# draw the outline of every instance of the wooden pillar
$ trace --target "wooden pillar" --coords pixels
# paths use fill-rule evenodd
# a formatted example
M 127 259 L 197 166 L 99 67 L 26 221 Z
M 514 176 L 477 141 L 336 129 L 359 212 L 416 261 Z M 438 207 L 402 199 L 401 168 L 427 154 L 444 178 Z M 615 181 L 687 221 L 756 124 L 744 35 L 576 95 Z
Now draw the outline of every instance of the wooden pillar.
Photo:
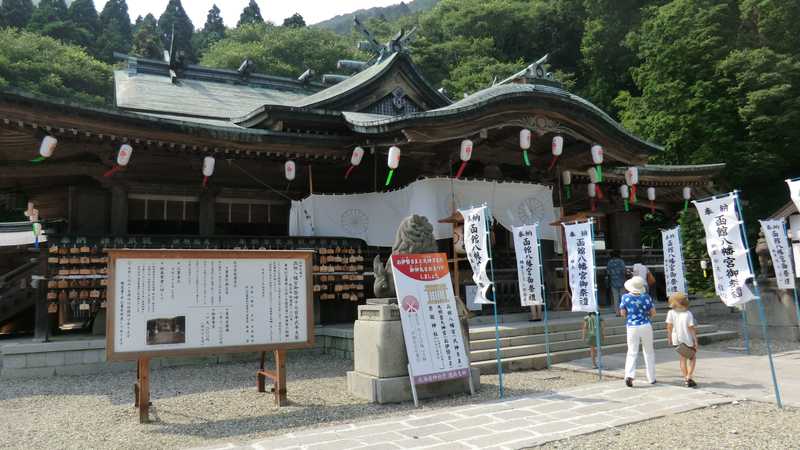
M 138 359 L 137 366 L 137 382 L 134 387 L 135 399 L 135 405 L 139 410 L 139 417 L 140 423 L 145 423 L 149 422 L 150 393 L 149 384 L 149 358 L 143 357 Z
M 198 211 L 199 215 L 199 234 L 203 236 L 209 236 L 215 234 L 215 205 L 217 193 L 210 189 L 206 189 L 201 192 L 199 199 Z
M 622 250 L 628 250 L 641 249 L 641 217 L 639 211 L 632 211 L 628 212 L 620 211 L 616 211 L 609 214 L 608 232 L 610 240 L 610 248 Z
M 111 198 L 111 208 L 110 231 L 112 235 L 117 236 L 127 235 L 128 231 L 128 195 L 127 188 L 120 183 L 115 182 L 110 186 Z

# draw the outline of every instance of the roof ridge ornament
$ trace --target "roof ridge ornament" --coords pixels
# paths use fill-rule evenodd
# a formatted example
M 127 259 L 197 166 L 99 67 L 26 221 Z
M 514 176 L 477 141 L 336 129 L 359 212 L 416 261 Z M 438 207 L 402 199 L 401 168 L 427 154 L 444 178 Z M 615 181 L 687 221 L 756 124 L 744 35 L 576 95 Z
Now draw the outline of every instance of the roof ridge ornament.
M 548 72 L 545 66 L 549 60 L 550 53 L 546 54 L 538 60 L 532 63 L 523 69 L 497 83 L 496 79 L 492 82 L 492 86 L 513 83 L 533 84 L 534 81 L 542 82 L 543 81 L 548 84 L 556 84 L 560 86 L 560 82 L 556 80 L 552 72 Z
M 410 44 L 416 36 L 417 27 L 416 26 L 407 32 L 402 28 L 385 44 L 381 44 L 357 17 L 354 17 L 354 28 L 366 37 L 366 40 L 358 42 L 358 49 L 374 54 L 365 64 L 362 69 L 378 63 L 393 54 L 403 52 L 408 53 Z

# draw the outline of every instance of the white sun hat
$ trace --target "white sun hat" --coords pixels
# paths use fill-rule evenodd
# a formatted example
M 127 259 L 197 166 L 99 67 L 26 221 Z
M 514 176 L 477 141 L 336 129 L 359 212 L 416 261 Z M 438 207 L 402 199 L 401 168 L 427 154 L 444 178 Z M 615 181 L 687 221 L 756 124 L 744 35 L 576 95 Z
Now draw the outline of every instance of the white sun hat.
M 625 289 L 629 292 L 636 295 L 640 295 L 644 293 L 646 289 L 645 288 L 645 282 L 643 278 L 638 276 L 634 276 L 627 280 L 624 284 Z

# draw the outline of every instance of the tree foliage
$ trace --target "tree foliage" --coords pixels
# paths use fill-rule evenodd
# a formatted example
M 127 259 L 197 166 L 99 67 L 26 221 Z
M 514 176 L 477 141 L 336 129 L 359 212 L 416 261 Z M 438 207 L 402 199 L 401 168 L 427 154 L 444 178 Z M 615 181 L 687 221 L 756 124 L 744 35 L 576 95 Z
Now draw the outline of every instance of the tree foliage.
M 284 20 L 282 26 L 287 27 L 291 27 L 296 28 L 301 27 L 305 27 L 306 23 L 303 17 L 298 13 L 296 13 L 291 16 L 285 19 Z
M 134 30 L 133 43 L 131 51 L 133 54 L 147 58 L 161 60 L 163 57 L 163 48 L 161 39 L 158 32 L 157 24 L 157 20 L 151 13 L 146 16 L 138 20 Z
M 99 16 L 100 30 L 97 46 L 97 54 L 100 59 L 106 62 L 113 62 L 113 52 L 127 53 L 130 51 L 132 43 L 132 29 L 127 4 L 125 0 L 108 0 L 105 5 Z
M 3 0 L 0 4 L 0 28 L 10 27 L 25 28 L 28 24 L 32 15 L 34 8 L 32 0 Z
M 93 0 L 73 0 L 68 9 L 68 18 L 75 30 L 77 40 L 73 42 L 87 49 L 90 53 L 95 54 L 98 35 L 100 27 L 98 14 L 94 6 Z
M 170 49 L 174 41 L 174 48 L 175 56 L 182 55 L 187 61 L 192 62 L 196 61 L 196 57 L 192 42 L 194 27 L 188 15 L 185 11 L 180 0 L 170 0 L 165 9 L 158 20 L 158 31 L 162 39 L 162 44 L 165 49 Z
M 193 41 L 193 46 L 198 56 L 201 57 L 209 47 L 225 37 L 226 29 L 222 18 L 220 14 L 220 10 L 215 3 L 208 12 L 206 21 L 202 30 L 194 34 Z
M 237 24 L 237 28 L 246 25 L 261 24 L 265 22 L 261 14 L 260 9 L 258 5 L 255 0 L 250 0 L 249 4 L 245 7 L 240 15 L 240 18 Z

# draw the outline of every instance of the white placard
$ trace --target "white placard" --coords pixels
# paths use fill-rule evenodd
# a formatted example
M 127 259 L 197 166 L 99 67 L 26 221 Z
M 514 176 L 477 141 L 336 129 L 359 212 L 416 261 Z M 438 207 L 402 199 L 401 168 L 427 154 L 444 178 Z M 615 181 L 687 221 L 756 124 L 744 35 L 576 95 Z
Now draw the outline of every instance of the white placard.
M 680 234 L 680 226 L 667 230 L 662 230 L 662 237 L 664 264 L 664 269 L 666 285 L 666 294 L 669 296 L 677 292 L 688 293 L 685 275 L 685 269 Z
M 413 383 L 422 384 L 459 378 L 467 378 L 470 374 L 470 361 L 466 352 L 447 260 L 447 255 L 443 253 L 432 253 L 428 254 L 396 254 L 391 257 L 394 280 L 399 306 L 405 344 Z
M 517 270 L 520 300 L 521 306 L 525 306 L 542 305 L 544 301 L 543 294 L 543 281 L 541 278 L 541 265 L 539 248 L 540 244 L 538 231 L 539 225 L 536 224 L 532 225 L 525 225 L 512 228 L 517 264 Z
M 790 197 L 799 212 L 800 212 L 800 179 L 787 179 L 786 182 L 789 188 L 790 192 Z
M 147 352 L 201 349 L 212 350 L 225 347 L 288 345 L 304 343 L 309 340 L 307 263 L 305 257 L 265 258 L 178 258 L 125 257 L 134 251 L 124 251 L 114 257 L 113 274 L 113 353 Z
M 592 239 L 592 225 L 589 221 L 571 224 L 563 224 L 565 231 L 568 262 L 569 282 L 572 295 L 572 312 L 598 312 L 596 292 L 594 250 Z
M 747 281 L 754 278 L 748 259 L 748 250 L 744 244 L 740 217 L 737 206 L 737 194 L 730 193 L 723 196 L 704 201 L 694 201 L 705 230 L 707 248 L 712 264 L 716 293 L 727 306 L 733 306 L 746 303 L 756 298 Z
M 772 220 L 761 220 L 760 223 L 771 257 L 778 287 L 781 289 L 795 289 L 795 278 L 791 258 L 790 260 L 791 251 L 789 245 L 784 219 L 776 219 Z
M 486 271 L 489 260 L 486 220 L 486 206 L 483 206 L 459 211 L 465 219 L 464 228 L 464 242 L 465 250 L 473 272 L 473 280 L 478 288 L 475 299 L 475 303 L 480 304 L 489 304 L 494 303 L 487 298 L 487 293 L 491 286 L 491 282 Z

